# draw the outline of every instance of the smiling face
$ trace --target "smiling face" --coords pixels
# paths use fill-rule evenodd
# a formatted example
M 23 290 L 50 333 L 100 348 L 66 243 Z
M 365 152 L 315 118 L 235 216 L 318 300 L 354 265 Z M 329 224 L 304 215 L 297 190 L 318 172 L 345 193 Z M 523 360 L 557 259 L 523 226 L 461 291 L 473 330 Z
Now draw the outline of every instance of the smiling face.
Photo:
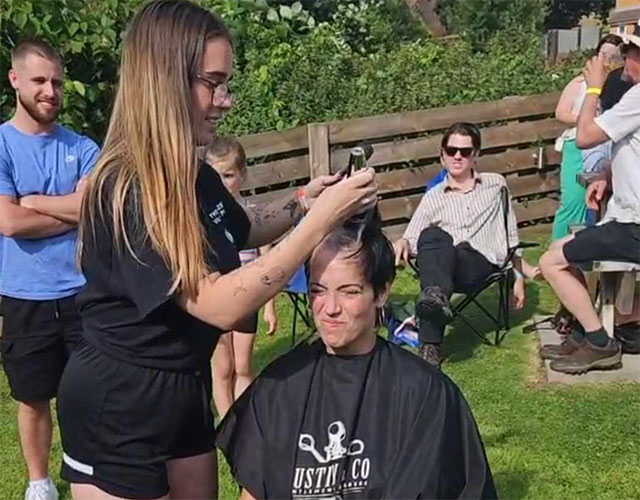
M 348 250 L 336 251 L 331 245 L 323 244 L 312 255 L 310 265 L 310 300 L 316 328 L 329 354 L 351 355 L 364 354 L 372 350 L 375 344 L 376 319 L 377 309 L 383 306 L 389 293 L 385 292 L 376 298 L 372 285 L 366 281 L 362 269 L 362 261 L 356 256 L 350 256 L 353 252 Z
M 57 118 L 61 110 L 63 94 L 62 86 L 63 78 L 63 68 L 58 60 L 44 57 L 36 53 L 29 53 L 24 57 L 20 58 L 14 62 L 9 73 L 10 84 L 16 90 L 18 105 L 18 114 L 23 113 L 38 125 L 47 127 L 53 124 Z
M 224 37 L 210 38 L 206 43 L 199 72 L 197 74 L 204 78 L 194 78 L 192 89 L 192 100 L 194 113 L 196 137 L 198 145 L 204 145 L 210 142 L 217 129 L 218 123 L 224 113 L 230 110 L 232 106 L 231 98 L 224 100 L 219 103 L 214 103 L 214 94 L 216 85 L 226 85 L 232 75 L 233 53 L 231 45 Z

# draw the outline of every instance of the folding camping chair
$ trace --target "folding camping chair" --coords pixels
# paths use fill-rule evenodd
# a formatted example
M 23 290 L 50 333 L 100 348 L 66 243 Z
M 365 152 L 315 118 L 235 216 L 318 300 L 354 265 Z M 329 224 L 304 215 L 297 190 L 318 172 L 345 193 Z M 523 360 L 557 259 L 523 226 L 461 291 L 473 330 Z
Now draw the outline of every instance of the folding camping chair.
M 296 338 L 297 320 L 299 316 L 307 328 L 311 328 L 311 319 L 308 306 L 308 291 L 306 271 L 303 265 L 294 275 L 287 286 L 284 291 L 292 302 L 294 309 L 292 323 L 292 330 L 291 347 L 295 345 Z
M 507 255 L 504 262 L 497 271 L 488 276 L 486 280 L 474 290 L 454 290 L 455 293 L 463 294 L 464 298 L 452 306 L 453 319 L 460 319 L 479 337 L 482 342 L 488 345 L 498 346 L 502 341 L 510 329 L 509 318 L 509 306 L 510 288 L 513 282 L 513 273 L 512 260 L 517 250 L 538 246 L 537 243 L 520 242 L 517 246 L 510 248 L 507 237 L 505 243 L 507 251 Z M 493 323 L 496 328 L 493 341 L 484 333 L 479 331 L 463 314 L 464 309 L 473 302 Z M 486 290 L 497 283 L 499 292 L 497 308 L 497 313 L 493 313 L 479 302 L 478 297 Z M 501 202 L 504 218 L 505 237 L 508 234 L 508 226 L 509 194 L 507 188 L 503 187 L 500 192 Z M 419 280 L 419 274 L 416 260 L 412 258 L 409 263 Z

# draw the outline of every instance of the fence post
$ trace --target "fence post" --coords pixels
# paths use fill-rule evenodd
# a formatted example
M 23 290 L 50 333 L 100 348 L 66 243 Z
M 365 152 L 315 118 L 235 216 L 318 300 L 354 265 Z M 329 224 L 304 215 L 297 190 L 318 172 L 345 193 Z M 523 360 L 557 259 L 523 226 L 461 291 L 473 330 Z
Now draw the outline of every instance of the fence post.
M 546 44 L 545 42 L 546 50 L 546 56 L 548 60 L 551 64 L 556 64 L 558 57 L 558 39 L 559 37 L 557 29 L 552 29 L 547 32 L 546 37 Z
M 329 139 L 328 125 L 321 123 L 308 124 L 307 130 L 308 136 L 310 177 L 313 179 L 319 176 L 330 174 L 330 162 Z

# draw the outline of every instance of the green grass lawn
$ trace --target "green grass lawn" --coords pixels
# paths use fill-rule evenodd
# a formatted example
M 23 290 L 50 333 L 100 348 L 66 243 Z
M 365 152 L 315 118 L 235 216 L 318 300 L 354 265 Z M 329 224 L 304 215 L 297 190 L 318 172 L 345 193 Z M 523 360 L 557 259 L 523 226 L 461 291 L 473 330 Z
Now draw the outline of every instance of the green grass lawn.
M 485 346 L 463 325 L 454 322 L 447 335 L 444 347 L 447 358 L 442 368 L 461 388 L 471 405 L 483 438 L 501 498 L 578 499 L 603 499 L 640 498 L 640 384 L 614 384 L 570 386 L 544 384 L 535 336 L 522 334 L 522 327 L 536 314 L 552 313 L 557 305 L 546 284 L 529 283 L 527 308 L 513 316 L 514 327 L 499 348 Z M 20 498 L 24 493 L 26 477 L 18 442 L 13 403 L 3 374 L 0 379 L 0 498 Z M 255 362 L 259 370 L 290 347 L 291 308 L 286 297 L 281 296 L 278 301 L 281 325 L 275 337 L 258 336 Z M 220 464 L 220 499 L 236 498 L 238 491 L 222 458 Z M 394 296 L 414 296 L 418 286 L 407 271 L 400 274 L 394 287 Z M 52 456 L 53 474 L 63 498 L 69 497 L 69 488 L 58 477 L 61 452 L 56 429 Z M 469 318 L 481 327 L 490 331 L 489 321 L 469 310 Z M 495 303 L 495 295 L 486 293 L 482 301 L 490 307 Z M 540 250 L 529 253 L 530 260 L 536 261 Z

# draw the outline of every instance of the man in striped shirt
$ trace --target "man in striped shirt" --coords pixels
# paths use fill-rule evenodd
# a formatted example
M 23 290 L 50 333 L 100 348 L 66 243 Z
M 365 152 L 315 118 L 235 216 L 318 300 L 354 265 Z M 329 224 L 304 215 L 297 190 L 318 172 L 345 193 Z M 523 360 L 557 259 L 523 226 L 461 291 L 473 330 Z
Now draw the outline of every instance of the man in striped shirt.
M 402 266 L 412 254 L 417 256 L 422 294 L 415 305 L 419 320 L 420 356 L 438 368 L 441 362 L 441 348 L 445 327 L 452 316 L 449 299 L 454 291 L 468 292 L 482 285 L 489 275 L 497 271 L 507 257 L 508 248 L 518 245 L 517 225 L 513 209 L 508 210 L 508 234 L 505 234 L 504 216 L 500 193 L 506 182 L 501 175 L 493 173 L 479 173 L 474 169 L 481 146 L 480 130 L 474 125 L 469 123 L 455 123 L 444 133 L 441 144 L 441 159 L 448 173 L 446 179 L 425 193 L 403 236 L 394 244 L 397 264 Z M 513 262 L 517 272 L 514 290 L 515 307 L 520 308 L 524 305 L 525 293 L 520 257 L 516 257 Z

